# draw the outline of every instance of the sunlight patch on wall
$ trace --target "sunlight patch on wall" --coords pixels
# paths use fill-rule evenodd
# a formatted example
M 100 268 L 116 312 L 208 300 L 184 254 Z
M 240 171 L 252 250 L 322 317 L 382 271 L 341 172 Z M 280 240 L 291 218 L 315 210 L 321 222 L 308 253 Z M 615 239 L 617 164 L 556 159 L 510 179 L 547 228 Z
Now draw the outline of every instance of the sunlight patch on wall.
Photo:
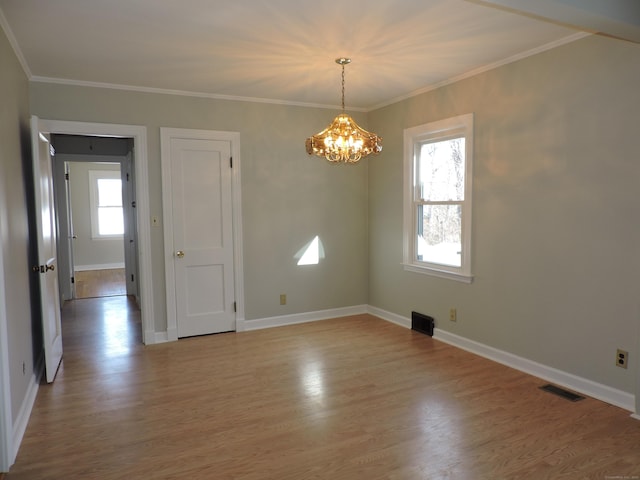
M 295 255 L 298 260 L 297 265 L 317 265 L 321 259 L 325 257 L 324 250 L 322 243 L 319 238 L 319 236 L 314 236 L 316 237 L 312 240 Z

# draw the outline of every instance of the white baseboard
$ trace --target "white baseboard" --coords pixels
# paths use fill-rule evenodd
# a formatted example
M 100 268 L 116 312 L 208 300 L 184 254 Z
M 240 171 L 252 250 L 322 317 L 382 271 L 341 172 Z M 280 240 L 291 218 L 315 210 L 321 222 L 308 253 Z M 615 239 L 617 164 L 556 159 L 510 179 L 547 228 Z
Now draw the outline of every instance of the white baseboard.
M 236 317 L 236 332 L 242 332 L 246 330 L 245 318 L 243 317 Z
M 437 328 L 434 331 L 434 339 L 441 341 L 483 357 L 574 391 L 619 407 L 631 412 L 635 412 L 635 395 L 550 367 L 480 343 Z M 383 319 L 407 328 L 411 326 L 410 319 L 373 307 L 369 306 L 367 310 L 371 314 Z M 633 414 L 634 418 L 640 419 L 640 414 Z
M 125 268 L 124 262 L 117 263 L 98 264 L 90 265 L 74 265 L 74 271 L 86 271 L 99 270 L 120 269 Z
M 155 333 L 153 340 L 155 344 L 170 342 L 171 336 L 170 332 L 158 332 L 160 333 Z M 174 339 L 172 340 L 177 340 L 177 334 L 176 334 Z
M 560 386 L 619 407 L 631 412 L 635 412 L 635 396 L 631 394 L 533 361 L 480 343 L 437 328 L 434 331 L 434 339 L 446 343 Z M 411 328 L 411 319 L 368 305 L 360 305 L 348 307 L 281 316 L 268 317 L 260 319 L 248 320 L 243 319 L 237 323 L 237 331 L 248 331 L 296 324 L 367 313 L 406 328 Z M 154 337 L 155 343 L 161 343 L 169 341 L 172 337 L 165 332 L 156 332 Z M 634 413 L 632 417 L 640 420 L 640 413 Z
M 354 306 L 311 312 L 281 316 L 277 316 L 251 320 L 244 320 L 243 327 L 245 331 L 255 330 L 309 322 L 360 314 L 367 313 L 367 305 Z
M 13 425 L 13 452 L 11 452 L 10 465 L 14 463 L 28 424 L 29 419 L 35 402 L 38 391 L 41 377 L 44 371 L 44 359 L 42 356 L 36 367 L 36 371 L 32 374 L 30 383 L 26 394 L 21 405 L 15 421 Z
M 377 308 L 378 307 L 367 306 L 367 313 L 373 315 L 390 322 L 406 328 L 411 328 L 411 321 L 409 318 L 405 317 Z
M 635 396 L 631 394 L 542 364 L 494 348 L 439 329 L 435 329 L 433 338 L 470 352 L 561 386 L 619 407 L 632 412 L 635 410 Z

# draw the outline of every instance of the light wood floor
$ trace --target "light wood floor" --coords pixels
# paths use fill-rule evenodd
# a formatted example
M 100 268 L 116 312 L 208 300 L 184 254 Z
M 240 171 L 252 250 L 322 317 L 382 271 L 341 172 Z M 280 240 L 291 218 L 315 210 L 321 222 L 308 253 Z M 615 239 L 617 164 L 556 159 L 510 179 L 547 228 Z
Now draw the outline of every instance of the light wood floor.
M 125 296 L 75 301 L 64 306 L 64 359 L 55 384 L 41 386 L 17 461 L 5 480 L 74 479 L 186 479 L 285 480 L 318 479 L 344 480 L 407 479 L 572 479 L 638 478 L 640 474 L 640 424 L 625 411 L 590 398 L 574 403 L 538 389 L 544 382 L 376 318 L 365 315 L 264 330 L 193 338 L 147 347 L 141 346 L 139 316 Z
M 81 271 L 76 271 L 74 275 L 77 299 L 121 295 L 126 295 L 126 289 L 125 268 L 120 269 L 112 269 Z

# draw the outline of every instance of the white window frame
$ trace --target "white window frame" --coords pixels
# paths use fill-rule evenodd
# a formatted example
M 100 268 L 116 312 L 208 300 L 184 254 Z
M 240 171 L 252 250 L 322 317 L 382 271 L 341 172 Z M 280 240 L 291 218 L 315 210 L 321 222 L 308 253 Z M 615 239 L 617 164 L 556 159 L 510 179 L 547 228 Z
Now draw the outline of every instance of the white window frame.
M 472 235 L 472 201 L 473 159 L 473 113 L 470 113 L 409 128 L 404 130 L 404 205 L 403 234 L 404 238 L 403 259 L 404 270 L 469 283 L 473 281 L 471 265 Z M 425 203 L 416 201 L 415 190 L 418 184 L 415 180 L 417 157 L 423 144 L 435 142 L 454 138 L 465 138 L 465 174 L 464 199 L 461 203 L 462 210 L 461 227 L 461 263 L 460 267 L 421 261 L 417 259 L 417 228 L 418 206 Z
M 90 205 L 91 233 L 92 239 L 96 240 L 103 239 L 115 239 L 124 238 L 124 234 L 102 235 L 99 232 L 99 215 L 98 210 L 99 206 L 98 185 L 98 180 L 103 179 L 116 179 L 121 180 L 121 170 L 89 170 L 89 201 Z

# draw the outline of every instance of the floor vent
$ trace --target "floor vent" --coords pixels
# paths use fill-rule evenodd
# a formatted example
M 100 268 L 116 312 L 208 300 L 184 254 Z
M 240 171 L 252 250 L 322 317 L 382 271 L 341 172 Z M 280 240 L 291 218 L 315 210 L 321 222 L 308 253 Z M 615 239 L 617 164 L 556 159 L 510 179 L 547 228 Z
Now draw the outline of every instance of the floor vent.
M 411 316 L 411 329 L 425 334 L 433 337 L 434 331 L 434 320 L 432 317 L 416 312 L 412 311 Z
M 555 385 L 547 384 L 548 385 L 541 386 L 540 389 L 552 393 L 556 395 L 564 398 L 573 402 L 579 401 L 584 399 L 585 397 L 556 386 Z

